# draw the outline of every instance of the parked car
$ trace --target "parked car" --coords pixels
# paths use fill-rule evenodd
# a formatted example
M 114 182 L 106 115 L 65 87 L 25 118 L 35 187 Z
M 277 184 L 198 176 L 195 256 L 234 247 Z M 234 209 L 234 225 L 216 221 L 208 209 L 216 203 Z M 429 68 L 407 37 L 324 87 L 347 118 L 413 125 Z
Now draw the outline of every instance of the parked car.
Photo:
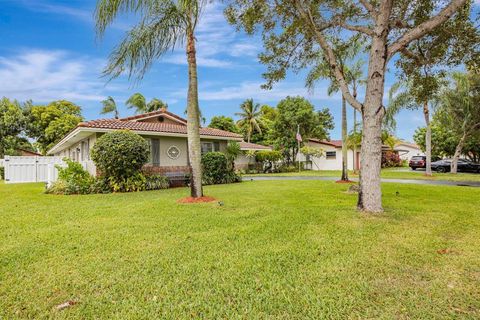
M 480 164 L 475 163 L 469 160 L 463 159 L 459 159 L 458 162 L 457 172 L 465 172 L 480 173 Z M 439 172 L 449 172 L 451 169 L 451 164 L 452 160 L 450 159 L 443 159 L 445 160 L 441 160 L 434 162 L 431 163 L 432 170 Z
M 425 168 L 426 166 L 426 156 L 414 156 L 410 159 L 409 163 L 409 167 L 413 170 L 415 170 L 418 168 Z

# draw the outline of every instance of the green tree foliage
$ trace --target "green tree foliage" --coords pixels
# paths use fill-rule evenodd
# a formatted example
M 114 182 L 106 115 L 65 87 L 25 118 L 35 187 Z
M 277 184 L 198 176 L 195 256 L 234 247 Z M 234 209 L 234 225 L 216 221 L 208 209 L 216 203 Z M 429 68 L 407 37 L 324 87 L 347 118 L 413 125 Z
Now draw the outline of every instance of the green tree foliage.
M 140 114 L 150 112 L 156 111 L 162 109 L 167 109 L 168 105 L 161 100 L 156 98 L 152 98 L 147 104 L 145 97 L 140 93 L 135 93 L 124 103 L 130 108 L 134 108 L 136 113 Z
M 16 101 L 12 101 L 5 97 L 0 100 L 0 159 L 5 155 L 15 155 L 16 148 L 20 147 L 21 141 L 19 137 L 24 127 L 25 121 L 22 106 Z
M 115 182 L 119 182 L 135 175 L 140 172 L 141 168 L 147 163 L 149 156 L 149 147 L 147 141 L 137 134 L 126 130 L 121 130 L 110 132 L 103 135 L 96 141 L 91 153 L 92 158 L 101 174 Z
M 118 108 L 114 99 L 110 96 L 106 99 L 101 101 L 102 105 L 102 109 L 100 113 L 101 114 L 106 114 L 113 113 L 116 120 L 117 119 L 119 118 L 119 113 Z
M 227 157 L 224 153 L 220 152 L 208 152 L 202 156 L 203 176 L 203 183 L 208 185 L 213 184 L 223 184 L 227 183 L 238 182 L 240 178 L 236 175 L 234 171 L 232 166 L 229 166 L 229 161 Z
M 309 101 L 302 97 L 288 97 L 285 99 L 281 100 L 277 106 L 278 114 L 273 124 L 273 136 L 275 140 L 275 146 L 280 149 L 284 150 L 286 161 L 290 162 L 294 160 L 298 152 L 298 144 L 296 140 L 296 133 L 299 124 L 300 127 L 300 133 L 303 139 L 311 138 L 326 139 L 330 137 L 328 131 L 334 128 L 333 118 L 328 109 L 323 109 L 317 112 L 315 111 L 314 107 Z
M 239 131 L 234 121 L 231 117 L 221 116 L 213 116 L 208 127 L 227 131 L 231 132 L 238 133 Z
M 36 140 L 36 144 L 43 155 L 58 142 L 80 122 L 83 120 L 81 113 L 81 108 L 73 103 L 65 100 L 61 100 L 59 101 L 55 101 L 45 106 L 30 106 L 26 111 L 27 117 L 26 128 L 26 132 L 29 137 Z
M 450 131 L 452 135 L 456 137 L 457 142 L 451 166 L 451 173 L 457 173 L 457 162 L 459 158 L 464 152 L 465 142 L 480 131 L 480 73 L 472 72 L 466 74 L 457 72 L 452 75 L 451 83 L 443 92 L 441 98 L 438 115 L 439 121 Z
M 242 132 L 245 132 L 245 137 L 249 143 L 254 132 L 262 133 L 260 116 L 261 114 L 260 108 L 260 104 L 254 103 L 253 99 L 246 99 L 240 106 L 241 112 L 235 113 L 235 115 L 240 117 L 240 119 L 237 123 Z

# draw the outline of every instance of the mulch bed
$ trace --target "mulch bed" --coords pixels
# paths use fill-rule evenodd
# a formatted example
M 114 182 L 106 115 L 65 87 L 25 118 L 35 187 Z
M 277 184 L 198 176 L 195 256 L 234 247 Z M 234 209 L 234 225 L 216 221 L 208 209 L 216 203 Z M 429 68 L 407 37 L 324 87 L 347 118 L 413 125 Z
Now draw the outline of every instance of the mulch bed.
M 206 203 L 218 201 L 215 198 L 207 196 L 203 196 L 203 197 L 196 198 L 192 197 L 188 197 L 180 199 L 176 202 L 181 203 Z

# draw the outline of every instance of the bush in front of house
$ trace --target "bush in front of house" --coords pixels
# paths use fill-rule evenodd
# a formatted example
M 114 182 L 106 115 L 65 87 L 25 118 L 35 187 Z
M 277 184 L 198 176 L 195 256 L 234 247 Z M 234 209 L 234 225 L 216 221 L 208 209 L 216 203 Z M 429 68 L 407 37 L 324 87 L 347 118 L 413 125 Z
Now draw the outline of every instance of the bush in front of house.
M 228 160 L 226 154 L 219 152 L 208 152 L 202 156 L 203 176 L 203 183 L 207 185 L 214 184 L 221 184 L 237 182 L 241 181 L 241 179 L 228 164 Z
M 56 167 L 58 171 L 58 180 L 52 184 L 49 188 L 47 188 L 46 192 L 52 194 L 62 194 L 66 195 L 77 194 L 87 194 L 92 193 L 92 186 L 95 182 L 95 178 L 90 175 L 82 166 L 80 163 L 73 161 L 69 159 L 63 159 L 67 166 L 63 167 L 57 165 Z
M 282 154 L 280 151 L 272 150 L 264 150 L 260 151 L 258 151 L 255 155 L 256 161 L 262 164 L 262 168 L 263 172 L 273 172 L 277 170 L 276 165 L 282 158 Z
M 390 151 L 386 151 L 382 153 L 382 155 L 381 164 L 382 168 L 396 167 L 401 167 L 402 165 L 402 161 L 400 157 L 397 153 Z
M 0 166 L 0 180 L 4 180 L 5 172 L 5 168 L 2 166 Z
M 92 149 L 91 156 L 101 174 L 109 183 L 113 191 L 118 192 L 139 191 L 144 189 L 143 185 L 146 183 L 146 178 L 141 172 L 141 168 L 147 163 L 149 155 L 149 147 L 147 142 L 139 135 L 127 130 L 121 130 L 112 132 L 105 134 L 99 138 Z

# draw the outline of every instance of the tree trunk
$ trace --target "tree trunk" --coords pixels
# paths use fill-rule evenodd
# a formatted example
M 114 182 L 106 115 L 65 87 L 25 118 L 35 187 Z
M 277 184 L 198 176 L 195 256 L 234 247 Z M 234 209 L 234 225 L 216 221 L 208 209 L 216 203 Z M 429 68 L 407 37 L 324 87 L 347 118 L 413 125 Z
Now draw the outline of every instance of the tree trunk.
M 464 132 L 459 142 L 456 147 L 454 155 L 452 159 L 451 166 L 451 173 L 455 174 L 457 173 L 458 165 L 458 160 L 460 156 L 463 149 L 464 144 L 467 136 L 467 132 Z
M 200 116 L 198 100 L 198 82 L 195 44 L 195 40 L 193 30 L 187 30 L 187 46 L 186 50 L 188 63 L 189 79 L 187 103 L 187 130 L 188 150 L 190 171 L 191 193 L 192 197 L 203 197 L 202 180 L 201 153 L 200 132 Z
M 362 116 L 363 126 L 361 148 L 361 161 L 360 188 L 357 207 L 361 210 L 372 213 L 378 213 L 383 212 L 382 203 L 381 181 L 380 177 L 381 171 L 382 139 L 381 141 L 382 123 L 382 119 L 384 115 L 383 99 L 385 76 L 387 60 L 387 39 L 392 2 L 387 0 L 381 3 L 379 12 L 377 17 L 369 55 L 368 80 L 366 90 L 365 101 L 362 107 Z
M 347 137 L 347 126 L 346 105 L 346 100 L 342 94 L 342 170 L 341 181 L 348 181 L 348 158 Z
M 425 138 L 426 154 L 426 175 L 428 176 L 432 176 L 431 163 L 431 129 L 429 112 L 428 101 L 425 101 L 424 104 L 423 108 L 426 125 L 426 134 Z

